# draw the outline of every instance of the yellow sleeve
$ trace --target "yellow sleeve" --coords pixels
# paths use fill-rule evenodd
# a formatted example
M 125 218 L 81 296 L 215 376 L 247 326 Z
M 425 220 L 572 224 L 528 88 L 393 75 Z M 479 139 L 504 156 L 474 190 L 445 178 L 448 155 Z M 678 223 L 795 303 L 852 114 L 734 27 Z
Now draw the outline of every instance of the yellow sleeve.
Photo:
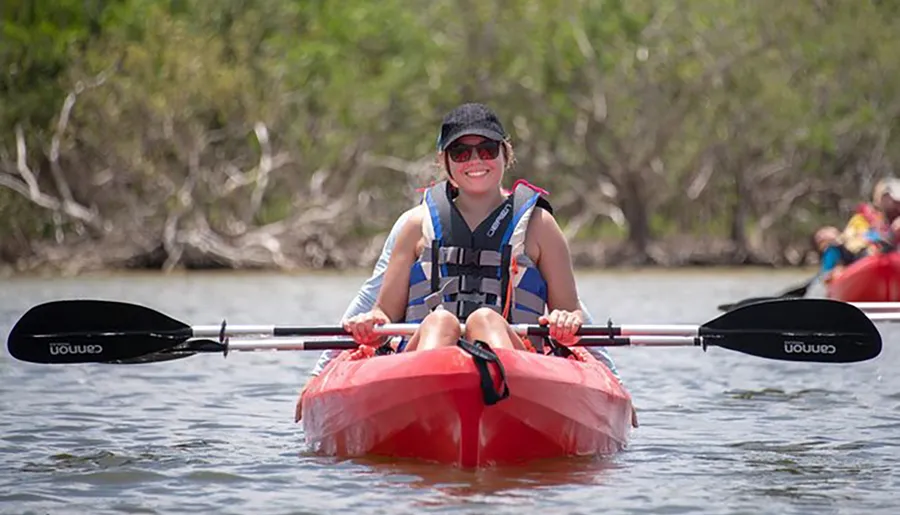
M 844 235 L 857 237 L 866 233 L 869 229 L 870 225 L 864 216 L 860 214 L 855 214 L 849 220 L 843 232 Z
M 849 220 L 842 234 L 841 238 L 845 247 L 850 251 L 854 253 L 858 253 L 865 249 L 869 243 L 866 238 L 866 234 L 870 227 L 870 225 L 864 216 L 860 214 L 855 214 Z

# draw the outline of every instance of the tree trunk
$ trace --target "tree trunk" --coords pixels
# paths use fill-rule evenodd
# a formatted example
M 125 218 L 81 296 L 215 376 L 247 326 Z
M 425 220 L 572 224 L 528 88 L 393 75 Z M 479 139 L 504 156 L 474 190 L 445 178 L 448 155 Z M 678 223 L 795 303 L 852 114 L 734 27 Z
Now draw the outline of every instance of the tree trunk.
M 736 166 L 733 173 L 735 198 L 731 207 L 731 218 L 730 237 L 731 241 L 734 246 L 734 259 L 738 261 L 743 262 L 747 260 L 749 256 L 749 252 L 746 228 L 747 202 L 749 192 L 747 192 L 743 169 L 739 166 Z
M 627 238 L 627 244 L 633 254 L 633 258 L 637 264 L 647 264 L 652 262 L 647 250 L 651 239 L 648 210 L 644 194 L 646 188 L 639 172 L 631 170 L 624 174 L 621 191 L 619 196 L 620 200 L 619 205 L 623 212 L 628 227 Z

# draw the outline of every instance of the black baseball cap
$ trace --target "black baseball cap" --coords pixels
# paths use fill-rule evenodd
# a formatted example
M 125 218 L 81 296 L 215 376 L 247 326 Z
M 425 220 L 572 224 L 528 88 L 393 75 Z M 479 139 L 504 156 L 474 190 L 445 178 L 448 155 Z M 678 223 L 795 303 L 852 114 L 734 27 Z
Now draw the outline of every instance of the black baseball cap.
M 499 141 L 506 139 L 506 133 L 496 114 L 485 105 L 476 103 L 466 103 L 450 111 L 443 119 L 440 133 L 437 142 L 438 151 L 444 151 L 454 140 L 467 135 L 476 135 Z

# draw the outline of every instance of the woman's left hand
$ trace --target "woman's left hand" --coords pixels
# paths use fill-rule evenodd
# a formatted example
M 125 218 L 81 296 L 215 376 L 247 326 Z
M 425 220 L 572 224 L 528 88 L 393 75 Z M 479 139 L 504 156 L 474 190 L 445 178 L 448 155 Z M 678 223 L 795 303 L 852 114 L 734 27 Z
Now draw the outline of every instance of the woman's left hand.
M 575 311 L 553 310 L 552 312 L 539 318 L 538 323 L 544 325 L 548 325 L 551 338 L 564 345 L 571 345 L 576 343 L 580 340 L 580 336 L 576 336 L 577 331 L 582 327 L 584 319 L 581 311 Z

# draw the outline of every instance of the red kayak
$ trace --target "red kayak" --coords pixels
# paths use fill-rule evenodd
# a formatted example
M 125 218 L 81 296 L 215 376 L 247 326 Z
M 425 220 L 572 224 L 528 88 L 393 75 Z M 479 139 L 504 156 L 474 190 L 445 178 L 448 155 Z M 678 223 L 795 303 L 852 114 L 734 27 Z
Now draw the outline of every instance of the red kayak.
M 896 251 L 884 254 L 878 254 L 861 258 L 836 275 L 830 282 L 827 288 L 827 297 L 846 302 L 895 302 L 900 301 L 900 255 Z
M 485 405 L 478 373 L 471 355 L 456 347 L 364 358 L 357 352 L 346 351 L 309 384 L 302 398 L 302 421 L 307 441 L 317 452 L 349 458 L 368 454 L 419 459 L 467 468 L 518 463 L 537 459 L 614 453 L 626 446 L 632 413 L 631 397 L 605 365 L 593 359 L 582 361 L 507 349 L 494 350 L 505 369 L 510 396 L 490 406 Z

